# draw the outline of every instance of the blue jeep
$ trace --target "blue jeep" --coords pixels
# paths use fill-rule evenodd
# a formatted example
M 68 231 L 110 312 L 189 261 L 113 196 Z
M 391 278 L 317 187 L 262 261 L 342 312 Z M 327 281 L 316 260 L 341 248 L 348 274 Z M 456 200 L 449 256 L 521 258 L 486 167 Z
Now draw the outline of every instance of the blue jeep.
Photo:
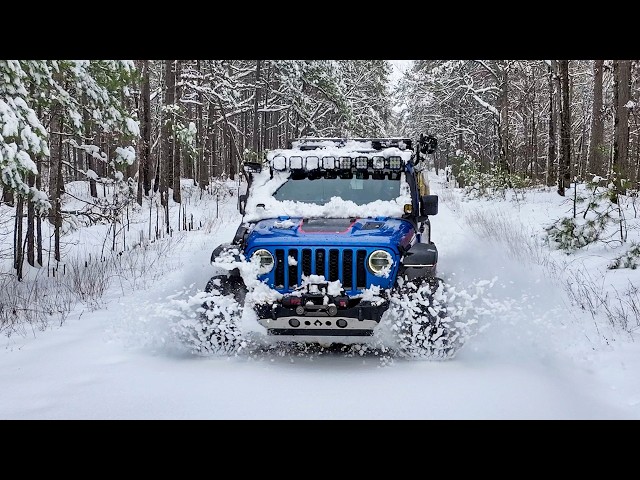
M 217 271 L 204 290 L 212 295 L 203 306 L 202 329 L 197 336 L 214 350 L 232 351 L 245 342 L 239 324 L 248 306 L 254 314 L 251 321 L 258 324 L 268 336 L 305 341 L 330 341 L 373 336 L 385 315 L 391 315 L 390 326 L 396 338 L 395 347 L 412 357 L 445 351 L 450 342 L 446 325 L 446 310 L 436 297 L 443 282 L 435 276 L 439 250 L 431 240 L 429 217 L 438 213 L 438 196 L 430 194 L 425 171 L 426 155 L 435 152 L 438 143 L 434 137 L 423 136 L 414 144 L 409 138 L 301 138 L 290 141 L 288 148 L 269 151 L 263 162 L 244 163 L 248 186 L 247 193 L 238 199 L 243 219 L 231 243 L 220 245 L 212 253 L 211 260 Z

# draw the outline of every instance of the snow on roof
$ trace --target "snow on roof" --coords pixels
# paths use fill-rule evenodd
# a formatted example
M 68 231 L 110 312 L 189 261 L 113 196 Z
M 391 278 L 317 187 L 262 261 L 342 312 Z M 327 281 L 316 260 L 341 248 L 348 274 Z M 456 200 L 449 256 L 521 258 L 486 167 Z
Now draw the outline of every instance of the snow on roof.
M 399 156 L 406 162 L 410 160 L 413 154 L 412 150 L 402 149 L 395 147 L 390 147 L 379 150 L 373 148 L 371 141 L 363 141 L 348 140 L 345 144 L 341 146 L 335 143 L 335 141 L 318 139 L 314 144 L 320 147 L 308 150 L 299 148 L 301 145 L 296 142 L 293 143 L 294 148 L 288 149 L 275 149 L 267 153 L 267 160 L 271 163 L 276 156 L 284 157 L 288 159 L 291 157 L 333 157 L 337 158 L 342 157 L 349 157 L 353 158 L 363 156 L 370 158 L 377 156 L 381 156 L 387 158 L 394 156 Z

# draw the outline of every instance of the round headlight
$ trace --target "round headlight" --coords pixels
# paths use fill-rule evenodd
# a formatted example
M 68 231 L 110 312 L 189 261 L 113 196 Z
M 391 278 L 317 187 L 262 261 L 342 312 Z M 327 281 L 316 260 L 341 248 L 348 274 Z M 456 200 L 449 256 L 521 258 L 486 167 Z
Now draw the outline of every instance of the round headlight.
M 269 272 L 273 269 L 274 265 L 274 259 L 272 255 L 268 250 L 264 249 L 259 249 L 253 253 L 252 258 L 259 258 L 259 274 L 265 274 Z
M 393 260 L 391 255 L 387 251 L 381 250 L 377 250 L 372 252 L 368 259 L 368 267 L 373 273 L 377 275 L 381 275 L 389 270 L 393 264 Z

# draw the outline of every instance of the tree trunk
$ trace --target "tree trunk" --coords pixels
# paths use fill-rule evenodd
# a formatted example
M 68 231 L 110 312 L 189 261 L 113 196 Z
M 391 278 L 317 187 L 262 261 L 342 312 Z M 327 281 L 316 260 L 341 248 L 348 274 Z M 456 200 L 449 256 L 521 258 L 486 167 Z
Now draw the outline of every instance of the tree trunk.
M 13 193 L 8 187 L 3 188 L 2 202 L 3 202 L 9 206 L 14 206 L 14 197 Z
M 604 60 L 595 60 L 593 68 L 594 79 L 592 112 L 588 164 L 588 173 L 600 176 L 604 176 L 608 169 L 604 167 L 607 159 L 605 153 L 604 130 L 603 105 L 603 72 Z
M 500 167 L 500 171 L 502 176 L 510 174 L 511 170 L 509 163 L 510 152 L 509 137 L 509 114 L 508 91 L 508 66 L 505 65 L 501 84 L 501 108 L 499 122 L 500 153 L 499 155 Z
M 549 67 L 549 120 L 548 143 L 547 169 L 546 180 L 545 182 L 548 187 L 555 183 L 556 142 L 556 125 L 555 121 L 556 115 L 556 104 L 554 91 L 555 89 L 555 83 L 554 78 L 556 74 L 556 67 L 555 60 L 551 60 L 551 64 Z
M 569 96 L 569 60 L 559 60 L 559 71 L 561 86 L 561 146 L 560 144 L 561 153 L 559 161 L 558 176 L 558 192 L 561 196 L 565 196 L 565 189 L 570 187 L 571 181 L 571 122 Z
M 22 239 L 23 235 L 23 216 L 24 212 L 23 210 L 24 200 L 22 195 L 18 195 L 16 201 L 14 239 L 14 267 L 16 270 L 17 279 L 21 281 L 23 277 L 23 271 L 24 255 Z
M 138 183 L 142 185 L 142 190 L 139 189 L 138 200 L 138 204 L 142 205 L 142 192 L 147 197 L 151 189 L 151 88 L 149 78 L 149 60 L 138 60 L 141 77 L 140 90 L 140 104 L 138 112 L 138 116 L 140 119 L 140 147 L 138 150 L 139 161 L 138 168 Z
M 271 72 L 271 63 L 267 62 L 267 68 L 266 75 L 263 76 L 263 82 L 265 89 L 264 93 L 261 86 L 260 91 L 261 97 L 263 100 L 263 107 L 264 111 L 260 113 L 260 117 L 262 125 L 261 132 L 261 141 L 260 145 L 262 150 L 269 148 L 268 137 L 273 128 L 272 117 L 271 112 L 268 112 L 269 90 L 268 92 Z
M 173 155 L 173 143 L 172 124 L 173 116 L 166 107 L 173 107 L 175 90 L 175 79 L 172 69 L 173 60 L 165 60 L 165 77 L 164 81 L 165 95 L 163 106 L 165 107 L 162 118 L 162 153 L 160 173 L 160 181 L 161 203 L 164 207 L 168 206 L 168 187 L 172 177 Z M 167 229 L 169 228 L 167 221 Z
M 54 257 L 57 261 L 61 261 L 60 248 L 60 229 L 62 225 L 61 208 L 62 182 L 62 121 L 60 107 L 58 106 L 53 109 L 51 119 L 49 136 L 50 142 L 49 198 L 52 206 L 49 217 L 50 221 L 54 227 Z
M 182 147 L 179 141 L 174 141 L 174 150 L 173 173 L 173 200 L 177 203 L 181 203 L 181 151 Z M 174 84 L 175 88 L 175 93 L 174 104 L 178 105 L 180 101 L 180 87 L 179 83 L 180 77 L 180 60 L 175 60 L 175 72 L 174 76 L 175 80 Z
M 535 177 L 536 183 L 540 180 L 538 152 L 538 124 L 537 120 L 538 114 L 537 94 L 536 87 L 536 80 L 534 76 L 533 81 L 533 96 L 532 119 L 532 162 L 533 162 L 531 174 L 534 179 Z
M 81 143 L 85 143 L 88 142 L 92 135 L 91 128 L 91 120 L 89 116 L 89 113 L 86 108 L 83 108 L 83 130 L 84 138 Z M 96 173 L 95 160 L 92 155 L 85 151 L 83 155 L 84 157 L 86 169 L 91 170 Z M 90 194 L 92 198 L 97 198 L 97 186 L 93 175 L 89 175 L 89 184 Z M 83 106 L 87 104 L 86 94 L 83 94 L 82 99 Z
M 80 180 L 78 163 L 78 157 L 77 150 L 76 148 L 72 148 L 73 160 L 73 177 L 74 181 L 78 181 Z M 84 141 L 78 136 L 76 136 L 77 140 L 79 140 L 81 144 Z M 71 148 L 70 146 L 67 147 Z
M 198 102 L 196 111 L 197 123 L 198 171 L 198 184 L 201 190 L 205 190 L 209 182 L 208 159 L 205 153 L 205 148 L 207 136 L 204 131 L 203 108 L 203 103 L 204 99 L 201 91 L 198 91 Z M 197 69 L 200 73 L 200 61 L 197 59 Z
M 628 103 L 630 99 L 630 72 L 631 62 L 628 60 L 614 60 L 613 64 L 614 76 L 614 106 L 615 110 L 614 131 L 613 166 L 616 180 L 615 182 L 617 193 L 626 194 L 626 189 L 625 182 L 628 178 L 628 168 L 627 163 L 629 139 L 629 129 L 628 125 L 629 113 Z
M 43 266 L 43 259 L 42 252 L 43 254 L 42 233 L 42 218 L 40 214 L 36 218 L 36 260 L 39 266 Z M 38 173 L 35 177 L 35 186 L 37 190 L 42 191 L 42 161 L 40 156 L 37 156 L 36 160 L 36 164 Z M 42 113 L 39 105 L 38 110 L 38 118 L 41 118 Z
M 587 178 L 588 149 L 587 144 L 589 140 L 588 133 L 588 120 L 591 108 L 586 101 L 582 107 L 582 120 L 581 132 L 578 151 L 577 154 L 577 161 L 574 161 L 575 167 L 573 177 L 580 181 L 582 181 Z M 588 97 L 587 89 L 584 85 L 581 89 L 581 97 Z
M 34 229 L 35 217 L 35 210 L 33 201 L 29 201 L 27 207 L 27 229 L 26 233 L 27 249 L 27 261 L 31 266 L 35 266 L 35 256 L 34 258 L 35 250 L 35 233 Z M 29 187 L 33 187 L 35 183 L 35 174 L 28 174 L 27 179 Z
M 259 117 L 258 110 L 260 102 L 261 92 L 260 82 L 261 80 L 260 76 L 261 74 L 261 60 L 257 60 L 256 63 L 255 86 L 254 106 L 253 129 L 253 152 L 256 153 L 259 151 L 260 146 L 260 142 Z
M 207 183 L 210 176 L 214 175 L 216 171 L 216 148 L 217 148 L 215 140 L 216 130 L 214 123 L 213 124 L 215 113 L 215 107 L 213 102 L 209 102 L 208 108 L 206 132 L 206 141 L 209 145 L 207 158 L 206 160 L 208 168 Z

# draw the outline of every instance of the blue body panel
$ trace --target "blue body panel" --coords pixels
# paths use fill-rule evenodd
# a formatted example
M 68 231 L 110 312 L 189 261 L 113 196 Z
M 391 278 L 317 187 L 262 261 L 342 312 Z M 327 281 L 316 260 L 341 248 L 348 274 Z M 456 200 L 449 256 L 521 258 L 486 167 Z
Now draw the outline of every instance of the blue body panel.
M 376 217 L 352 219 L 311 219 L 281 217 L 258 221 L 247 238 L 247 247 L 245 253 L 248 260 L 257 249 L 262 248 L 269 250 L 276 260 L 276 267 L 269 273 L 258 277 L 281 293 L 291 292 L 299 285 L 303 274 L 323 274 L 328 281 L 340 279 L 347 294 L 352 296 L 373 285 L 383 288 L 391 288 L 395 281 L 402 253 L 400 249 L 408 249 L 416 239 L 416 233 L 411 223 L 403 219 L 383 217 Z M 394 264 L 388 276 L 376 276 L 366 266 L 367 257 L 375 250 L 384 250 L 391 254 Z

